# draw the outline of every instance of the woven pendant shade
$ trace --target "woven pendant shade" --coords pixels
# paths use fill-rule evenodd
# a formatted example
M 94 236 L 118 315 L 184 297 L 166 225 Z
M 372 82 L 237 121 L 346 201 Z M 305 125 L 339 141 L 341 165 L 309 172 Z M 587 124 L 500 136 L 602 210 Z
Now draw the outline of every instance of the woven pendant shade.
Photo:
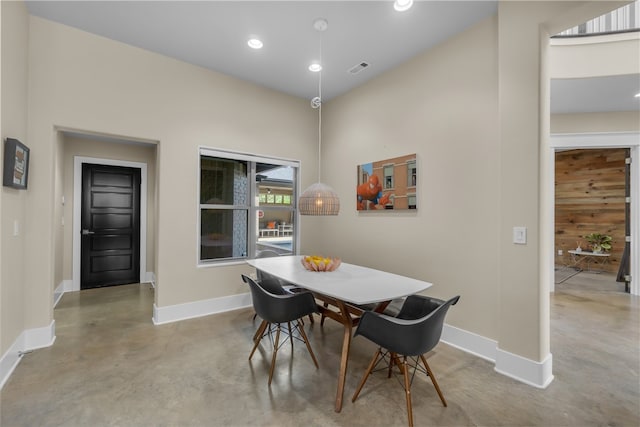
M 301 195 L 298 202 L 299 213 L 302 215 L 338 215 L 340 206 L 339 199 L 337 195 L 333 189 L 327 185 L 319 182 L 308 187 Z
M 308 187 L 298 199 L 298 207 L 300 215 L 312 215 L 319 216 L 338 215 L 340 206 L 339 199 L 335 191 L 329 186 L 321 182 L 320 175 L 321 167 L 322 122 L 322 75 L 319 71 L 323 68 L 320 66 L 317 70 L 314 70 L 319 72 L 318 83 L 318 96 L 311 99 L 311 107 L 318 110 L 318 182 Z M 327 21 L 323 18 L 319 18 L 314 23 L 314 27 L 318 32 L 322 32 L 326 30 L 328 25 Z

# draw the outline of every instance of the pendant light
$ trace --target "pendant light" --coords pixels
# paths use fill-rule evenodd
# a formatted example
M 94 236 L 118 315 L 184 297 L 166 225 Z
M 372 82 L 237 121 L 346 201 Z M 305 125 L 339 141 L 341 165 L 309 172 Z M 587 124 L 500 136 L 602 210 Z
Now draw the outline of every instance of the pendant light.
M 318 110 L 318 182 L 308 187 L 299 198 L 298 203 L 299 213 L 302 215 L 313 215 L 317 216 L 338 215 L 340 206 L 339 199 L 335 191 L 329 186 L 321 182 L 321 154 L 322 132 L 322 87 L 321 64 L 315 64 L 319 76 L 318 81 L 318 96 L 311 99 L 311 106 Z M 318 32 L 322 32 L 326 30 L 328 26 L 326 19 L 320 18 L 314 21 L 314 27 Z

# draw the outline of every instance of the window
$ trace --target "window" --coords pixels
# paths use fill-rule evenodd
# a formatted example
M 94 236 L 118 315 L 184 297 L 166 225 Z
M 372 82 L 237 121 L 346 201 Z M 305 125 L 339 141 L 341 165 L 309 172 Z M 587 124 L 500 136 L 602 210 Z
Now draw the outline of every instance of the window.
M 384 171 L 384 187 L 385 189 L 389 189 L 394 187 L 393 180 L 394 166 L 392 165 L 385 165 L 383 169 Z
M 414 187 L 416 186 L 417 176 L 416 162 L 417 161 L 413 160 L 407 162 L 407 173 L 408 179 L 407 186 L 410 187 Z
M 204 264 L 219 261 L 252 258 L 264 250 L 272 250 L 282 254 L 295 254 L 296 229 L 295 224 L 297 206 L 293 202 L 296 198 L 298 162 L 287 161 L 243 154 L 200 148 L 199 249 L 199 263 Z
M 416 195 L 414 194 L 408 194 L 407 197 L 408 205 L 408 209 L 415 209 L 417 208 L 416 199 Z

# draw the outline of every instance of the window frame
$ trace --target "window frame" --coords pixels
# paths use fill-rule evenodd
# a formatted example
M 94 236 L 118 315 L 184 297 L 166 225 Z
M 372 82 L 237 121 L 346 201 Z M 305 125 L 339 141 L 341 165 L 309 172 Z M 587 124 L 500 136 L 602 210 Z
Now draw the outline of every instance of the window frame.
M 415 159 L 407 161 L 407 187 L 409 188 L 414 187 L 414 189 L 417 185 L 417 163 Z M 414 171 L 416 172 L 411 172 Z
M 394 189 L 395 187 L 395 165 L 392 163 L 388 163 L 390 164 L 385 164 L 382 166 L 383 180 L 384 185 L 383 186 L 383 190 L 387 190 Z M 387 186 L 387 177 L 390 177 L 390 186 Z M 391 172 L 388 176 L 386 173 L 388 168 Z
M 297 255 L 300 237 L 299 225 L 299 215 L 297 201 L 300 190 L 300 161 L 295 160 L 227 150 L 200 146 L 198 150 L 197 165 L 197 182 L 196 209 L 197 213 L 196 226 L 196 261 L 197 267 L 205 267 L 244 263 L 248 259 L 255 259 L 259 225 L 256 219 L 260 208 L 259 194 L 256 186 L 251 184 L 256 183 L 256 163 L 265 163 L 292 167 L 294 172 L 294 183 L 292 188 L 291 205 L 274 206 L 275 210 L 291 210 L 295 219 L 295 225 L 292 235 L 292 253 Z M 202 211 L 208 209 L 218 209 L 225 210 L 247 209 L 247 236 L 246 255 L 237 257 L 222 258 L 203 260 L 201 252 L 201 231 Z M 207 204 L 200 203 L 201 191 L 201 163 L 202 157 L 208 157 L 247 162 L 247 176 L 249 184 L 247 188 L 248 205 L 229 205 Z

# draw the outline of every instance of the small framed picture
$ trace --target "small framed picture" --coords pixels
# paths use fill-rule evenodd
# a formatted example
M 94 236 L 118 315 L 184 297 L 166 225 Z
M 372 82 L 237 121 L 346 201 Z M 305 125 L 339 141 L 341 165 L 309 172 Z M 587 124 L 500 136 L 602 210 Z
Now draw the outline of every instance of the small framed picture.
M 29 169 L 30 151 L 28 147 L 16 139 L 12 138 L 6 138 L 4 152 L 3 179 L 3 186 L 19 189 L 27 189 Z

